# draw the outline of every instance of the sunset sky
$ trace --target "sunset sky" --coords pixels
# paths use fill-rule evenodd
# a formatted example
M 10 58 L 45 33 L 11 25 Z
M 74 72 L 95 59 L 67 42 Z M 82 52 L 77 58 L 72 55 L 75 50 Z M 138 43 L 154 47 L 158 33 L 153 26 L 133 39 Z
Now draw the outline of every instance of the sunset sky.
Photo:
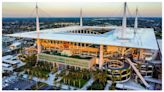
M 39 2 L 38 5 L 40 9 L 40 13 L 39 16 L 44 17 L 79 17 L 80 8 L 84 9 L 83 10 L 83 16 L 88 17 L 109 17 L 118 16 L 122 16 L 123 10 L 123 2 L 114 2 L 116 3 L 108 2 L 69 2 L 71 3 L 65 2 L 50 2 L 44 3 L 46 2 Z M 3 2 L 2 5 L 2 16 L 5 17 L 34 17 L 35 13 L 34 10 L 36 3 L 32 2 L 7 2 Z M 158 2 L 129 2 L 129 3 L 127 2 L 130 13 L 129 14 L 128 12 L 129 16 L 133 16 L 135 14 L 135 10 L 137 6 L 139 9 L 139 16 L 150 17 L 161 17 L 162 15 L 162 3 Z

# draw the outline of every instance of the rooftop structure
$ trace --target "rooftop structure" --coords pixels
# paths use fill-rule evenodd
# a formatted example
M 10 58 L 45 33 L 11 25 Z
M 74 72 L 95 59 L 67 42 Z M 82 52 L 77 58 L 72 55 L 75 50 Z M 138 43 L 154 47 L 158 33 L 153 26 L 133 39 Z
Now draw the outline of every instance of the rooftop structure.
M 18 68 L 24 65 L 26 63 L 24 63 L 19 60 L 14 56 L 10 55 L 6 55 L 8 56 L 3 56 L 2 59 L 3 71 L 13 71 L 13 69 Z
M 21 47 L 22 43 L 20 42 L 15 42 L 13 43 L 8 47 L 12 50 L 17 49 Z
M 4 60 L 8 60 L 14 57 L 11 55 L 6 55 L 8 56 L 3 56 L 2 58 L 2 62 Z
M 3 36 L 2 38 L 2 42 L 6 43 L 8 42 L 12 42 L 16 39 L 15 38 L 7 37 L 8 36 Z
M 7 68 L 8 67 L 12 66 L 11 65 L 3 63 L 2 66 Z
M 154 32 L 154 30 L 150 28 L 139 28 L 136 32 L 136 37 L 134 37 L 134 29 L 132 28 L 126 28 L 126 30 L 124 32 L 124 36 L 130 38 L 127 40 L 122 40 L 117 37 L 121 34 L 120 33 L 121 27 L 109 26 L 105 27 L 89 26 L 70 26 L 72 27 L 57 28 L 51 29 L 41 30 L 39 36 L 40 39 L 54 40 L 65 41 L 73 42 L 86 43 L 102 45 L 122 46 L 125 47 L 140 48 L 147 49 L 158 50 L 158 48 L 155 35 Z M 36 31 L 32 31 L 32 32 L 19 33 L 13 34 L 9 34 L 8 36 L 18 37 L 29 38 L 37 39 L 37 33 Z M 107 30 L 107 32 L 102 34 L 99 33 L 100 30 Z M 96 34 L 93 32 L 97 32 Z
M 159 49 L 159 50 L 162 56 L 162 41 L 163 40 L 159 39 L 157 41 Z
M 124 83 L 120 83 L 116 84 L 116 87 L 122 89 L 135 90 L 147 90 L 139 84 L 133 81 L 134 80 L 130 80 Z
M 3 63 L 2 64 L 2 72 L 4 73 L 6 71 L 13 71 L 14 68 L 9 64 Z

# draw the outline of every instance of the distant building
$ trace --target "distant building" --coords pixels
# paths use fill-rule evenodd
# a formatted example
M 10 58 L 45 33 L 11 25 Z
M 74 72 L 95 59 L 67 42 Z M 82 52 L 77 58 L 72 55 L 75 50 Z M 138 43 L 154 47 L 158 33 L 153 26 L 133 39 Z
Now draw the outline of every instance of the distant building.
M 22 45 L 21 42 L 16 42 L 12 43 L 9 47 L 11 50 L 15 50 L 21 48 Z
M 3 56 L 2 59 L 2 68 L 3 72 L 13 72 L 13 70 L 22 66 L 26 64 L 22 62 L 14 56 L 10 55 L 6 55 L 8 56 Z

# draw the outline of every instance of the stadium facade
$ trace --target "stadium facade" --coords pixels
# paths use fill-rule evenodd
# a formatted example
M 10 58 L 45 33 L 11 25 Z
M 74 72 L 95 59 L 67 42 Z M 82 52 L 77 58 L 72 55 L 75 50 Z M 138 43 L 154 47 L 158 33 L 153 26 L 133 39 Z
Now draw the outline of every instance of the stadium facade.
M 36 21 L 36 31 L 27 32 L 21 33 L 9 34 L 8 36 L 24 38 L 29 38 L 36 39 L 37 46 L 33 48 L 31 47 L 26 50 L 30 51 L 34 50 L 37 51 L 38 61 L 44 61 L 52 63 L 55 66 L 65 68 L 73 67 L 76 68 L 94 69 L 96 67 L 99 69 L 107 69 L 108 71 L 109 81 L 112 80 L 113 76 L 115 77 L 115 82 L 120 83 L 126 82 L 133 76 L 135 76 L 135 80 L 140 79 L 143 84 L 147 87 L 151 86 L 145 81 L 144 76 L 153 76 L 153 66 L 147 62 L 155 60 L 158 54 L 158 47 L 153 28 L 138 28 L 138 9 L 136 9 L 136 13 L 134 27 L 127 27 L 127 16 L 126 12 L 127 6 L 125 2 L 124 7 L 124 11 L 123 15 L 122 26 L 83 26 L 82 17 L 82 10 L 80 10 L 80 26 L 71 26 L 59 28 L 46 29 L 42 30 L 39 29 L 39 24 L 38 7 L 36 7 L 36 14 L 37 12 Z

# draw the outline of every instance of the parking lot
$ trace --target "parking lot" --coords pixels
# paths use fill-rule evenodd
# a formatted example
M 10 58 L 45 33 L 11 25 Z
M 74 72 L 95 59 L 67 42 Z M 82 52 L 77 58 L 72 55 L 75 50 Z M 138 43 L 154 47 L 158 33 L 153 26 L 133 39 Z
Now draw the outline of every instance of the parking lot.
M 16 81 L 9 83 L 5 88 L 4 86 L 3 90 L 27 90 L 31 88 L 31 86 L 35 85 L 36 83 L 37 82 L 25 79 L 17 79 Z

